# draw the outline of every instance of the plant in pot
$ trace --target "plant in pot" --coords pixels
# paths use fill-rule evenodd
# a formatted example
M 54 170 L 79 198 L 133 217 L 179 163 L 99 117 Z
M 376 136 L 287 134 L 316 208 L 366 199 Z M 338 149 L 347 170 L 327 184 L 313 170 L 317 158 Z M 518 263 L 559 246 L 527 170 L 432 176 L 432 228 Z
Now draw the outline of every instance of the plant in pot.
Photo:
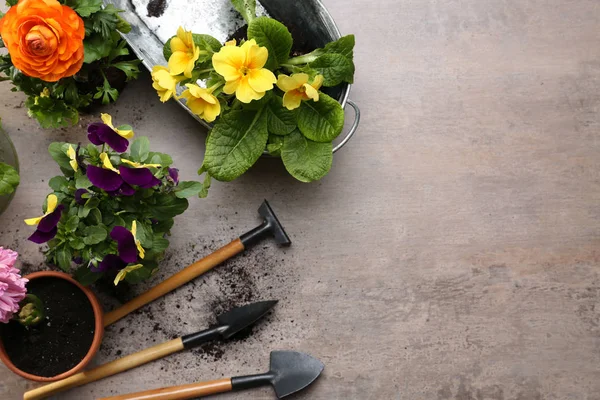
M 47 196 L 42 216 L 25 220 L 27 225 L 37 227 L 29 239 L 37 244 L 48 243 L 48 248 L 45 252 L 47 262 L 73 274 L 78 281 L 85 285 L 93 283 L 102 277 L 108 278 L 117 285 L 124 280 L 130 283 L 135 283 L 148 278 L 155 272 L 169 244 L 168 235 L 174 222 L 174 217 L 183 213 L 188 207 L 187 197 L 199 195 L 204 189 L 202 183 L 191 181 L 179 181 L 178 170 L 172 167 L 173 161 L 169 155 L 150 151 L 148 137 L 139 137 L 129 144 L 135 133 L 129 125 L 113 126 L 112 117 L 102 113 L 102 122 L 90 123 L 87 133 L 91 143 L 87 146 L 56 142 L 49 146 L 50 154 L 60 167 L 62 174 L 49 179 L 49 185 L 53 192 Z
M 13 268 L 18 255 L 14 251 L 0 247 L 0 323 L 0 359 L 12 371 L 28 379 L 39 381 L 52 381 L 65 378 L 81 370 L 93 357 L 99 348 L 103 332 L 102 317 L 102 310 L 97 300 L 90 290 L 82 286 L 66 274 L 52 271 L 40 272 L 21 277 L 19 269 Z
M 14 196 L 15 191 L 20 182 L 20 179 L 18 171 L 18 158 L 12 142 L 2 127 L 0 125 L 0 214 L 2 214 L 6 209 Z
M 11 81 L 14 86 L 13 91 L 20 91 L 29 96 L 25 102 L 29 115 L 34 118 L 45 128 L 54 128 L 76 124 L 79 118 L 79 112 L 87 109 L 94 103 L 107 104 L 116 101 L 128 80 L 137 78 L 139 61 L 132 56 L 120 34 L 129 32 L 131 27 L 120 15 L 121 11 L 110 5 L 104 6 L 101 0 L 6 0 L 10 7 L 0 20 L 0 34 L 9 54 L 0 56 L 0 72 L 6 75 L 1 80 Z
M 332 164 L 332 143 L 341 132 L 344 125 L 344 112 L 339 102 L 324 92 L 323 88 L 333 88 L 343 83 L 352 83 L 354 72 L 353 56 L 354 36 L 348 35 L 306 54 L 297 54 L 292 36 L 286 26 L 270 17 L 256 17 L 254 1 L 231 0 L 234 6 L 248 23 L 246 35 L 242 34 L 222 45 L 219 41 L 208 35 L 189 32 L 180 27 L 176 35 L 165 44 L 163 52 L 168 66 L 155 66 L 152 71 L 153 85 L 163 102 L 178 96 L 178 86 L 185 89 L 179 97 L 185 99 L 188 108 L 197 116 L 207 122 L 214 123 L 207 137 L 205 157 L 199 173 L 205 173 L 205 186 L 209 185 L 211 177 L 221 181 L 230 181 L 240 176 L 252 166 L 265 151 L 282 159 L 284 166 L 291 175 L 302 182 L 309 182 L 320 179 L 328 173 Z

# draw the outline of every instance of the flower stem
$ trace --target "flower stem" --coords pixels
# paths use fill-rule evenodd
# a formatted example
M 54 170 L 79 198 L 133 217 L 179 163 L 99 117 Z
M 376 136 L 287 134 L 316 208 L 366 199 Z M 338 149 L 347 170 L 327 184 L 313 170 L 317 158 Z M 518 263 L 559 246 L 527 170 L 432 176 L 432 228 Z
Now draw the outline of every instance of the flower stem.
M 295 57 L 287 60 L 287 63 L 282 66 L 291 65 L 293 66 L 296 65 L 306 64 L 316 60 L 319 56 L 319 51 L 323 51 L 320 49 L 318 49 L 310 53 L 300 56 Z

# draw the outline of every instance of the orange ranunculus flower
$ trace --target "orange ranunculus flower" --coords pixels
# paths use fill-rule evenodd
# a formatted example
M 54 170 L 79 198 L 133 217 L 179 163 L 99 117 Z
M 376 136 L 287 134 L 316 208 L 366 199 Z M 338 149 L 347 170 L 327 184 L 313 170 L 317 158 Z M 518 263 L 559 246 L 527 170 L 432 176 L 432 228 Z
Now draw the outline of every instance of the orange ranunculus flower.
M 72 76 L 80 70 L 83 63 L 84 55 L 83 40 L 85 36 L 84 21 L 70 8 L 61 4 L 56 0 L 20 0 L 17 5 L 11 7 L 0 21 L 0 34 L 9 52 L 13 65 L 26 75 L 50 82 L 54 82 L 64 77 Z

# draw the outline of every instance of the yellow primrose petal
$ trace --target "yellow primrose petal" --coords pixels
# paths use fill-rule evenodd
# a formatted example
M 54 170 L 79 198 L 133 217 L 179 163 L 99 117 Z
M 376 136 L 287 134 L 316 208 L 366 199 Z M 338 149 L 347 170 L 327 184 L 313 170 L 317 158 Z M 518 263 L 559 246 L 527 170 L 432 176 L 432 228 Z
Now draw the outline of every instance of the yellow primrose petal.
M 184 73 L 188 67 L 188 65 L 191 61 L 191 59 L 187 53 L 178 51 L 172 54 L 169 59 L 168 64 L 171 75 L 178 75 Z
M 303 87 L 305 90 L 304 94 L 308 99 L 312 99 L 314 101 L 318 101 L 319 99 L 319 92 L 312 86 L 308 84 L 304 84 Z
M 317 90 L 319 90 L 321 87 L 323 83 L 324 79 L 323 75 L 317 75 L 311 84 L 311 86 Z
M 297 74 L 292 74 L 291 78 L 296 82 L 296 87 L 298 88 L 307 83 L 309 78 L 308 74 L 304 73 L 295 73 Z
M 296 90 L 292 90 L 286 92 L 283 97 L 283 106 L 287 108 L 288 110 L 292 110 L 297 108 L 300 106 L 303 95 L 303 94 Z
M 296 80 L 291 77 L 284 74 L 279 74 L 276 84 L 278 88 L 285 92 L 296 89 L 300 86 L 297 82 Z
M 245 51 L 238 47 L 230 46 L 223 46 L 219 52 L 214 54 L 212 60 L 213 66 L 216 72 L 225 78 L 226 81 L 230 81 L 238 79 L 242 76 L 240 70 L 244 65 L 246 57 Z
M 170 42 L 171 51 L 174 52 L 187 52 L 188 48 L 187 46 L 181 38 L 177 37 L 173 37 Z
M 128 266 L 122 269 L 117 275 L 114 280 L 114 286 L 118 285 L 118 283 L 124 279 L 128 273 L 141 268 L 144 266 L 141 264 L 136 264 L 134 265 Z
M 225 45 L 226 46 L 236 46 L 237 44 L 237 43 L 236 39 L 232 39 L 232 40 L 226 42 Z
M 193 35 L 191 31 L 189 31 L 185 30 L 181 25 L 178 29 L 177 33 L 177 37 L 183 41 L 185 45 L 189 48 L 189 47 L 193 46 Z
M 247 62 L 246 66 L 250 69 L 258 69 L 263 68 L 267 61 L 268 57 L 268 51 L 266 47 L 259 47 L 253 39 L 254 44 L 246 48 L 246 58 Z
M 207 104 L 205 107 L 203 115 L 203 119 L 207 121 L 208 122 L 213 122 L 220 113 L 221 111 L 221 107 L 219 102 L 215 103 L 217 104 Z
M 240 81 L 241 80 L 232 80 L 234 81 L 226 82 L 226 83 L 223 88 L 223 92 L 227 94 L 231 94 L 235 93 L 239 85 Z
M 249 70 L 247 75 L 249 84 L 255 91 L 260 92 L 264 92 L 272 89 L 277 80 L 274 75 L 270 70 L 266 69 L 253 69 Z
M 103 168 L 113 171 L 113 172 L 120 173 L 118 169 L 117 169 L 113 166 L 107 153 L 101 153 L 99 157 L 102 162 L 103 166 Z
M 25 219 L 24 221 L 27 225 L 31 226 L 35 226 L 39 224 L 39 222 L 43 219 L 45 215 L 43 216 L 33 218 Z
M 78 171 L 78 164 L 76 158 L 76 153 L 72 145 L 69 145 L 69 147 L 67 151 L 67 154 L 70 159 L 69 163 L 74 171 Z
M 241 81 L 236 91 L 236 98 L 240 101 L 244 103 L 250 103 L 251 101 L 260 99 L 264 96 L 265 92 L 258 92 L 253 89 L 248 82 L 248 77 L 244 77 L 239 81 Z

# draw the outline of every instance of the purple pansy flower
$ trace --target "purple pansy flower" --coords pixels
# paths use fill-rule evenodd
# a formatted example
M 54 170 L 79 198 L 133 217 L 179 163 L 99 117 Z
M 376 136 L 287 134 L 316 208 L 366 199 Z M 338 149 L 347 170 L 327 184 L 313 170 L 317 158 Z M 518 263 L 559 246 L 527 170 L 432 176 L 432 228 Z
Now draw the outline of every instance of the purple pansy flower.
M 82 197 L 84 194 L 88 194 L 89 192 L 85 189 L 77 189 L 74 196 L 76 204 L 83 205 L 86 203 L 87 199 Z
M 132 138 L 134 134 L 130 127 L 127 129 L 119 129 L 114 127 L 112 123 L 112 117 L 107 114 L 101 114 L 102 122 L 93 123 L 88 126 L 88 138 L 93 144 L 98 145 L 108 144 L 111 148 L 120 153 L 124 152 L 127 150 L 129 143 L 128 139 Z
M 168 169 L 169 177 L 173 182 L 173 183 L 177 185 L 179 181 L 179 170 L 176 168 L 170 168 Z
M 136 237 L 137 231 L 137 222 L 133 220 L 131 231 L 122 226 L 115 226 L 110 233 L 111 238 L 117 242 L 118 254 L 119 255 L 111 254 L 106 255 L 102 261 L 97 266 L 91 265 L 90 268 L 93 272 L 105 272 L 111 270 L 121 270 L 131 263 L 134 263 L 138 261 L 138 257 L 144 259 L 145 252 L 139 241 Z
M 93 272 L 106 272 L 110 270 L 119 270 L 125 267 L 128 264 L 118 256 L 114 254 L 107 254 L 104 258 L 96 267 L 92 263 L 90 266 L 90 270 Z
M 45 243 L 54 238 L 57 233 L 57 226 L 61 218 L 64 206 L 58 204 L 58 199 L 56 195 L 50 194 L 47 199 L 47 212 L 42 216 L 24 220 L 26 224 L 32 226 L 37 226 L 36 231 L 27 239 L 33 242 L 39 244 Z
M 103 163 L 103 167 L 88 166 L 87 171 L 87 176 L 91 183 L 100 188 L 114 195 L 118 194 L 128 196 L 133 195 L 135 192 L 132 186 L 138 186 L 142 188 L 150 188 L 158 185 L 162 182 L 155 177 L 151 171 L 143 166 L 132 168 L 121 166 L 117 170 L 112 164 L 107 154 L 103 153 L 99 156 Z M 155 166 L 151 164 L 148 166 Z

